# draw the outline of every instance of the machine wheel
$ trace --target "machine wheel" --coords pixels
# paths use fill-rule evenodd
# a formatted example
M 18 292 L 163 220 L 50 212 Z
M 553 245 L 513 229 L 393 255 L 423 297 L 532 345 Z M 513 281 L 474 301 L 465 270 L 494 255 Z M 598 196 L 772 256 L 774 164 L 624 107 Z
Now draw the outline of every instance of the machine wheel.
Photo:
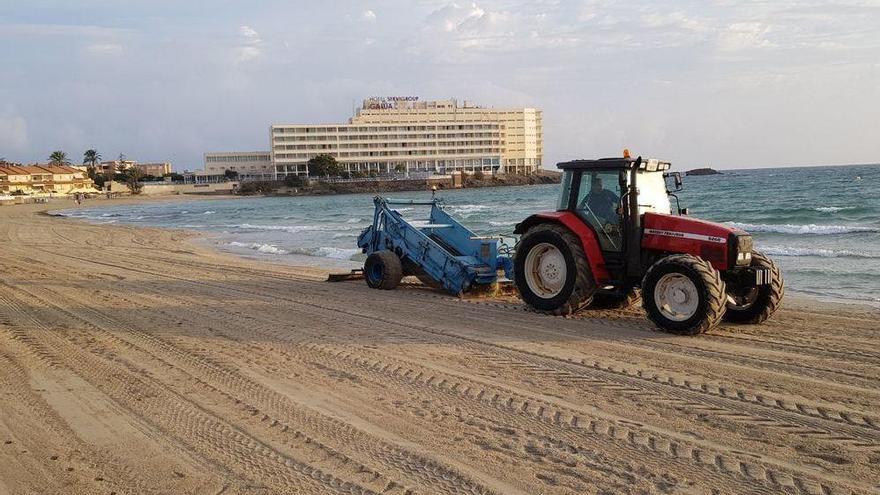
M 696 335 L 713 328 L 718 324 L 725 312 L 726 294 L 725 285 L 718 271 L 713 268 L 709 262 L 688 254 L 678 254 L 661 259 L 650 267 L 644 277 L 642 285 L 643 306 L 650 320 L 663 330 L 672 333 L 687 335 Z
M 539 311 L 557 315 L 569 315 L 590 304 L 596 286 L 580 240 L 566 228 L 560 225 L 548 223 L 538 225 L 530 229 L 525 233 L 516 249 L 514 274 L 516 285 L 523 300 L 530 306 Z
M 626 309 L 636 304 L 642 298 L 639 289 L 633 288 L 622 294 L 604 293 L 596 293 L 593 297 L 592 308 L 605 309 Z
M 780 270 L 771 259 L 762 253 L 752 252 L 751 267 L 771 269 L 772 282 L 768 285 L 746 288 L 740 291 L 728 290 L 727 295 L 727 310 L 724 318 L 728 321 L 749 324 L 758 324 L 768 319 L 778 308 L 784 293 L 784 281 Z
M 403 276 L 403 270 L 401 260 L 393 251 L 384 250 L 372 253 L 366 259 L 364 267 L 364 273 L 367 284 L 372 288 L 389 290 L 395 288 L 399 283 Z

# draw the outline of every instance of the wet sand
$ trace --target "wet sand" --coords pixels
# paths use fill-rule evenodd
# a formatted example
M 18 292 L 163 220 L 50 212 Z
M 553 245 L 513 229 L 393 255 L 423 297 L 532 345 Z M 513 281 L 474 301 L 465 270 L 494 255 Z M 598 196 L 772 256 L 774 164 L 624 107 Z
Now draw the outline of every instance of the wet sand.
M 878 309 L 787 298 L 783 309 L 763 326 L 726 325 L 701 337 L 677 337 L 654 331 L 638 311 L 588 311 L 572 319 L 531 314 L 514 300 L 461 300 L 411 284 L 394 291 L 372 291 L 361 281 L 330 284 L 321 270 L 246 260 L 215 252 L 186 232 L 90 224 L 39 214 L 68 204 L 0 206 L 0 494 L 37 493 L 254 493 L 508 494 L 643 493 L 876 493 L 880 491 L 880 317 Z

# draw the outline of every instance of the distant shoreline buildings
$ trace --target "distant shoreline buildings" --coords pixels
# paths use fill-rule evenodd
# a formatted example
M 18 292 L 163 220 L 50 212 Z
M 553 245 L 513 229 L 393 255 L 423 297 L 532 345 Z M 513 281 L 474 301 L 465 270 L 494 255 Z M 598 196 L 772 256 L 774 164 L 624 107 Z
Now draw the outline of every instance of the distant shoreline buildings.
M 83 171 L 66 165 L 30 165 L 24 166 L 7 163 L 0 163 L 0 195 L 25 195 L 56 194 L 63 195 L 79 193 L 92 193 L 97 192 L 94 188 L 93 181 L 87 177 Z
M 333 155 L 347 173 L 422 173 L 447 174 L 453 172 L 472 173 L 478 171 L 490 173 L 534 174 L 542 168 L 543 154 L 543 134 L 542 111 L 535 108 L 486 108 L 466 102 L 460 104 L 455 100 L 422 101 L 417 97 L 375 97 L 366 99 L 347 123 L 327 124 L 273 124 L 270 128 L 270 151 L 236 152 L 211 152 L 204 155 L 204 175 L 223 175 L 227 169 L 243 177 L 282 179 L 289 175 L 308 176 L 307 161 L 318 154 Z

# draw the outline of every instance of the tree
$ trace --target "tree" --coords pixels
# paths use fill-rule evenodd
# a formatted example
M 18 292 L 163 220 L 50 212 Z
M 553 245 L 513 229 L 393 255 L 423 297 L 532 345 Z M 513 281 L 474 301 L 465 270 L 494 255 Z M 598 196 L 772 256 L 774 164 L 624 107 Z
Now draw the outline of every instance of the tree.
M 85 151 L 83 157 L 83 165 L 90 165 L 94 168 L 101 159 L 101 155 L 94 149 L 90 149 Z
M 307 167 L 309 176 L 317 177 L 328 176 L 335 177 L 340 175 L 343 170 L 341 166 L 333 156 L 326 154 L 320 154 L 308 160 Z
M 401 163 L 397 163 L 399 164 L 395 165 L 395 172 L 400 173 L 402 173 L 406 172 L 406 165 Z
M 127 170 L 126 185 L 131 193 L 132 194 L 136 195 L 141 193 L 143 188 L 143 183 L 140 181 L 143 177 L 143 172 L 139 169 L 135 167 L 130 168 L 132 169 Z
M 50 164 L 55 165 L 66 165 L 70 164 L 70 160 L 67 158 L 67 154 L 60 150 L 56 150 L 51 153 L 49 157 Z
M 297 175 L 287 175 L 284 179 L 285 186 L 290 187 L 302 187 L 303 183 L 301 178 Z
M 224 176 L 229 180 L 234 180 L 238 178 L 238 172 L 233 170 L 227 169 L 226 169 L 224 173 Z

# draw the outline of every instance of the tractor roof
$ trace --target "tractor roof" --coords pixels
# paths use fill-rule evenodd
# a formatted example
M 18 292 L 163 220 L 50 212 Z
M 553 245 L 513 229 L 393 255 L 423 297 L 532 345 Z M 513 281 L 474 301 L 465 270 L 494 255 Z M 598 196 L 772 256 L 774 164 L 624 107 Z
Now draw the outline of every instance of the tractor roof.
M 637 159 L 622 157 L 611 157 L 588 160 L 576 160 L 558 163 L 557 168 L 565 170 L 573 169 L 576 170 L 603 170 L 630 169 L 634 167 L 636 162 L 640 162 L 639 168 L 650 171 L 669 170 L 671 163 L 655 159 Z

